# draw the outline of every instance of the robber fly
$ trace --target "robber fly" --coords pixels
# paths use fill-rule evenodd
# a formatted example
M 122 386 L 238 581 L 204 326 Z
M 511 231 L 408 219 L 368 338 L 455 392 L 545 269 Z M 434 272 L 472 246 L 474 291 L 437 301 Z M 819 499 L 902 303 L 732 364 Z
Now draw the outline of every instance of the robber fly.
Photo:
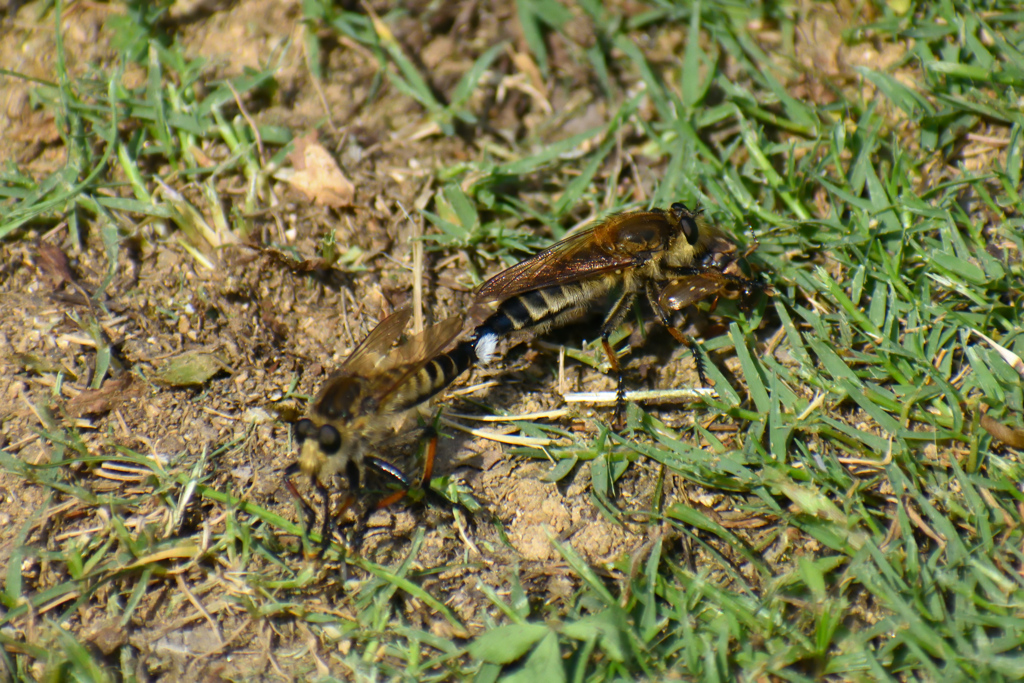
M 623 385 L 621 367 L 608 339 L 621 323 L 639 295 L 644 294 L 658 318 L 676 339 L 693 352 L 699 381 L 708 386 L 704 364 L 694 341 L 671 324 L 666 307 L 662 303 L 674 303 L 687 282 L 702 282 L 720 275 L 731 281 L 741 279 L 738 275 L 725 276 L 724 267 L 733 267 L 735 247 L 720 230 L 706 222 L 699 211 L 692 212 L 682 203 L 673 203 L 668 211 L 659 209 L 620 214 L 573 235 L 496 275 L 480 287 L 475 303 L 500 302 L 496 311 L 476 328 L 474 346 L 475 358 L 484 364 L 493 359 L 498 342 L 503 338 L 542 332 L 584 316 L 603 297 L 612 293 L 616 297 L 601 326 L 600 338 L 612 369 L 618 374 L 620 393 Z M 758 284 L 750 281 L 752 290 Z
M 393 432 L 400 416 L 445 388 L 470 365 L 473 356 L 470 344 L 464 342 L 448 353 L 441 353 L 463 330 L 462 317 L 454 317 L 428 328 L 396 348 L 391 347 L 404 331 L 411 317 L 411 309 L 407 307 L 398 310 L 378 324 L 367 337 L 326 381 L 311 405 L 309 416 L 296 422 L 294 431 L 299 447 L 299 458 L 287 471 L 287 486 L 302 504 L 307 517 L 313 514 L 291 481 L 293 475 L 300 473 L 308 477 L 323 498 L 323 546 L 327 545 L 330 526 L 329 498 L 325 483 L 338 473 L 348 478 L 349 494 L 338 515 L 353 504 L 356 492 L 364 489 L 367 468 L 396 481 L 401 489 L 376 503 L 378 509 L 400 500 L 412 486 L 400 468 L 372 454 Z M 428 444 L 421 483 L 429 483 L 437 443 L 434 437 Z

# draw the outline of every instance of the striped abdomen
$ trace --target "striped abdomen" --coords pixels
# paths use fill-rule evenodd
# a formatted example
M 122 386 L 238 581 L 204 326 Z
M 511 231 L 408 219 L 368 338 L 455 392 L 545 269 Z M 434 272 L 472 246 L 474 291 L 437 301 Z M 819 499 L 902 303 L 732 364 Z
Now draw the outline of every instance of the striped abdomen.
M 474 359 L 473 342 L 462 342 L 450 352 L 436 356 L 406 379 L 401 386 L 397 388 L 388 408 L 396 412 L 407 410 L 429 399 L 452 383 L 458 376 L 468 369 Z
M 488 363 L 493 359 L 498 341 L 511 334 L 523 331 L 541 332 L 552 326 L 564 323 L 581 314 L 597 298 L 604 295 L 615 282 L 615 278 L 606 277 L 541 288 L 520 294 L 501 302 L 497 311 L 476 328 L 475 339 L 472 345 L 476 359 L 483 363 Z

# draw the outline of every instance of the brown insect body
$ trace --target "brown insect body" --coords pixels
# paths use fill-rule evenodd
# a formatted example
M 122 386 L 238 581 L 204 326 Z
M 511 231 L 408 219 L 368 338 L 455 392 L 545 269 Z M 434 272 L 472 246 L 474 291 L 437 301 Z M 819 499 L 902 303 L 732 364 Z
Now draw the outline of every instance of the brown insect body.
M 658 300 L 659 306 L 666 310 L 679 311 L 688 306 L 696 304 L 709 298 L 713 299 L 710 309 L 713 313 L 719 298 L 734 300 L 738 299 L 747 304 L 759 291 L 771 295 L 771 290 L 763 284 L 737 276 L 714 271 L 710 271 L 671 280 L 662 290 Z
M 381 322 L 326 381 L 311 405 L 309 415 L 295 424 L 295 434 L 300 447 L 298 460 L 288 471 L 289 476 L 300 472 L 309 477 L 325 498 L 324 535 L 326 540 L 328 519 L 325 483 L 335 474 L 344 473 L 349 481 L 350 496 L 346 506 L 352 503 L 352 493 L 364 486 L 367 465 L 393 478 L 407 490 L 409 482 L 399 468 L 370 454 L 394 433 L 398 418 L 445 388 L 471 364 L 472 354 L 469 343 L 463 343 L 447 354 L 442 351 L 462 332 L 463 320 L 456 316 L 428 328 L 396 348 L 391 348 L 408 324 L 412 310 L 403 307 Z M 433 459 L 428 456 L 423 479 L 429 479 Z
M 476 297 L 478 303 L 504 300 L 529 291 L 584 280 L 604 286 L 605 293 L 621 280 L 625 281 L 627 289 L 637 290 L 636 281 L 665 279 L 663 269 L 690 265 L 723 239 L 723 235 L 704 221 L 700 215 L 689 211 L 684 205 L 677 203 L 668 211 L 658 209 L 613 215 L 603 222 L 568 237 L 546 249 L 496 275 L 481 286 Z M 603 281 L 596 278 L 607 274 Z
M 498 274 L 481 286 L 476 298 L 477 303 L 500 301 L 496 312 L 476 328 L 474 349 L 479 360 L 486 363 L 493 357 L 499 340 L 543 331 L 571 322 L 588 312 L 601 297 L 614 293 L 616 298 L 601 327 L 601 339 L 614 370 L 620 370 L 607 338 L 621 323 L 638 296 L 643 292 L 655 312 L 677 340 L 694 349 L 694 343 L 669 323 L 666 310 L 678 310 L 662 306 L 662 287 L 674 281 L 677 288 L 691 278 L 711 278 L 724 273 L 723 267 L 734 267 L 736 247 L 720 230 L 706 222 L 699 212 L 692 212 L 682 203 L 674 203 L 668 211 L 659 209 L 615 215 L 603 222 L 569 237 Z M 702 383 L 707 384 L 702 361 L 695 351 L 698 375 Z M 682 293 L 680 289 L 672 289 L 669 301 Z
M 739 300 L 744 307 L 749 306 L 760 292 L 771 297 L 774 293 L 769 284 L 747 278 L 739 267 L 740 259 L 745 258 L 756 249 L 756 243 L 751 245 L 742 255 L 737 255 L 735 244 L 727 242 L 710 253 L 699 264 L 680 276 L 672 279 L 664 286 L 658 300 L 660 306 L 665 310 L 678 311 L 707 299 L 711 298 L 710 312 L 714 311 L 720 298 Z

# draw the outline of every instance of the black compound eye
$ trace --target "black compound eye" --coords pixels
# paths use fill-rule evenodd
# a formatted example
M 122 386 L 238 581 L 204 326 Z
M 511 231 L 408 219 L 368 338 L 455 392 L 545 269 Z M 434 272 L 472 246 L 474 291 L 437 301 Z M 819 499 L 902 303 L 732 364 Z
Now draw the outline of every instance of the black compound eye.
M 340 449 L 341 445 L 341 436 L 337 429 L 330 425 L 323 425 L 320 429 L 318 442 L 323 453 L 327 455 L 332 455 Z
M 695 217 L 687 212 L 687 213 L 683 215 L 680 222 L 685 238 L 690 245 L 693 245 L 697 243 L 700 237 L 700 232 Z
M 311 420 L 307 418 L 303 418 L 296 423 L 294 427 L 294 432 L 295 438 L 300 444 L 310 438 L 315 438 L 317 432 L 317 428 Z
M 697 218 L 702 212 L 701 208 L 694 211 L 689 210 L 684 203 L 677 202 L 672 204 L 670 209 L 672 217 L 678 221 L 679 227 L 689 244 L 693 245 L 697 243 L 700 237 L 700 230 L 697 222 Z

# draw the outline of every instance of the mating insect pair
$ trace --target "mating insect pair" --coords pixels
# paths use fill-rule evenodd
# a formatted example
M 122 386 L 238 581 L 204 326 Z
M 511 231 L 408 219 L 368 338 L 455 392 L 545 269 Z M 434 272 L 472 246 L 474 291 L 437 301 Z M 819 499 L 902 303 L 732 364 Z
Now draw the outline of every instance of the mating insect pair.
M 618 376 L 621 397 L 623 381 L 621 367 L 608 339 L 642 293 L 671 334 L 693 351 L 699 381 L 707 385 L 704 363 L 693 340 L 671 324 L 669 314 L 706 299 L 739 299 L 747 304 L 759 291 L 771 295 L 770 286 L 743 276 L 735 245 L 698 213 L 677 202 L 667 211 L 658 209 L 617 215 L 572 236 L 498 274 L 482 286 L 475 297 L 478 304 L 499 302 L 496 311 L 475 328 L 469 339 L 445 351 L 463 331 L 461 318 L 452 318 L 430 328 L 391 351 L 391 347 L 407 326 L 411 312 L 403 308 L 379 324 L 329 380 L 311 405 L 310 416 L 296 423 L 295 433 L 300 445 L 300 458 L 288 471 L 289 476 L 300 472 L 308 476 L 324 498 L 323 538 L 326 544 L 329 528 L 328 492 L 322 481 L 343 472 L 349 481 L 349 495 L 343 507 L 353 504 L 355 491 L 363 489 L 368 468 L 393 479 L 401 488 L 376 503 L 379 508 L 399 500 L 411 486 L 407 477 L 391 463 L 372 455 L 398 416 L 436 395 L 474 362 L 490 363 L 501 340 L 515 340 L 572 322 L 594 309 L 600 300 L 611 295 L 614 301 L 601 326 L 601 339 L 610 363 Z M 422 483 L 429 483 L 436 439 L 428 445 Z M 289 478 L 289 488 L 299 496 Z

